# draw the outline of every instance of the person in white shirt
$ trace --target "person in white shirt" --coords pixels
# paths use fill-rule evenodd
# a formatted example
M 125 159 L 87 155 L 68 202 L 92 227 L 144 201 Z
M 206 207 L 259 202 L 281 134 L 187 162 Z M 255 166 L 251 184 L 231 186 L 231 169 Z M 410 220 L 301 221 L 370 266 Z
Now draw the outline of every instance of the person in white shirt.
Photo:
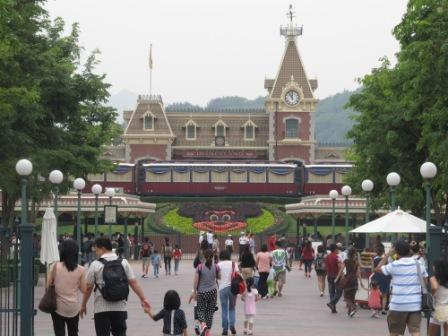
M 226 250 L 230 253 L 230 257 L 231 256 L 233 252 L 233 248 L 234 242 L 232 237 L 233 236 L 229 234 L 226 240 L 225 241 L 225 246 Z
M 110 331 L 114 335 L 126 335 L 127 304 L 127 300 L 111 301 L 104 299 L 101 292 L 104 288 L 103 271 L 105 263 L 112 261 L 117 260 L 118 256 L 112 251 L 112 244 L 110 239 L 106 237 L 101 237 L 96 239 L 95 244 L 96 254 L 99 259 L 92 262 L 89 267 L 86 274 L 86 286 L 80 311 L 81 318 L 87 314 L 87 303 L 95 286 L 100 290 L 95 290 L 94 309 L 94 319 L 96 335 L 108 335 Z M 122 259 L 121 264 L 128 280 L 128 284 L 140 300 L 142 307 L 150 308 L 150 305 L 134 275 L 132 268 L 126 259 Z
M 386 253 L 381 261 L 375 269 L 376 272 L 381 272 L 386 276 L 390 275 L 392 278 L 391 283 L 392 291 L 389 309 L 389 313 L 387 318 L 390 335 L 393 336 L 404 335 L 407 327 L 412 336 L 420 336 L 421 314 L 421 297 L 422 289 L 420 277 L 423 277 L 425 284 L 428 276 L 426 269 L 421 264 L 421 263 L 410 256 L 410 246 L 408 242 L 402 241 L 398 241 L 390 251 Z M 389 259 L 389 255 L 393 255 L 396 252 L 398 259 L 386 265 Z
M 249 240 L 245 232 L 241 232 L 241 236 L 239 238 L 239 261 L 241 261 L 241 256 L 245 246 L 248 244 L 249 244 Z
M 214 236 L 212 231 L 210 230 L 209 230 L 206 235 L 206 238 L 210 249 L 212 248 L 214 240 Z
M 229 328 L 233 336 L 236 334 L 235 326 L 236 314 L 235 308 L 236 304 L 236 295 L 232 294 L 231 289 L 231 283 L 232 273 L 237 269 L 237 265 L 231 260 L 231 256 L 227 250 L 223 250 L 220 254 L 220 261 L 218 264 L 221 274 L 221 279 L 218 280 L 220 303 L 221 303 L 222 325 L 222 335 L 228 335 Z

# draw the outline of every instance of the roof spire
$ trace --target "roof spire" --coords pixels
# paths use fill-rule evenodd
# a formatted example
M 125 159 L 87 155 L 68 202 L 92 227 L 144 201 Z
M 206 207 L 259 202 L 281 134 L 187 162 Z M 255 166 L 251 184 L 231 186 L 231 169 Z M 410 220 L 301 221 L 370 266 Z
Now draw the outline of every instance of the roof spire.
M 303 32 L 303 26 L 300 26 L 300 27 L 293 23 L 293 20 L 295 16 L 295 12 L 293 10 L 293 6 L 291 3 L 289 6 L 289 11 L 287 14 L 287 18 L 288 16 L 290 23 L 286 26 L 281 26 L 280 29 L 280 33 L 281 35 L 286 37 L 287 39 L 294 38 L 297 36 L 301 36 Z

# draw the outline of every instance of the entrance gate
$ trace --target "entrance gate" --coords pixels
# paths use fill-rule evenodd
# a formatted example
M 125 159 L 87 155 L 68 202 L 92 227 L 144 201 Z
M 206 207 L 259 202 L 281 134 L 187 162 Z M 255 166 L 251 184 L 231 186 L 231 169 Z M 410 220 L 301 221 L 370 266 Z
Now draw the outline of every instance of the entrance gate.
M 20 239 L 16 232 L 10 229 L 6 229 L 0 226 L 0 336 L 16 336 L 24 334 L 20 332 L 21 319 L 21 311 L 20 307 L 21 297 L 21 274 L 20 270 L 21 266 L 20 257 L 21 244 Z M 33 281 L 25 281 L 31 285 L 27 292 L 32 294 L 29 302 L 34 302 L 34 288 L 32 285 L 36 280 L 36 271 L 38 266 L 34 266 L 28 273 Z M 31 330 L 31 335 L 34 334 L 34 320 L 31 316 L 32 325 L 27 327 Z M 31 249 L 32 247 L 26 247 Z

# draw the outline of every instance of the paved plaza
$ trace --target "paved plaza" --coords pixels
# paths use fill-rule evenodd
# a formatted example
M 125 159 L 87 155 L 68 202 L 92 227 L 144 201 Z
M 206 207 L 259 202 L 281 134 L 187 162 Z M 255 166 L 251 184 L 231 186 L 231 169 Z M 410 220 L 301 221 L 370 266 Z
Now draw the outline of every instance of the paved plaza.
M 329 298 L 327 293 L 323 298 L 319 298 L 315 276 L 308 280 L 296 267 L 289 273 L 284 297 L 259 302 L 257 307 L 258 311 L 255 323 L 255 335 L 272 335 L 281 336 L 285 335 L 346 336 L 371 336 L 388 335 L 384 316 L 379 319 L 371 319 L 369 310 L 361 310 L 355 318 L 348 318 L 345 313 L 344 304 L 341 300 L 338 306 L 339 314 L 331 314 L 325 304 Z M 164 271 L 159 279 L 147 278 L 139 280 L 156 313 L 161 308 L 164 294 L 168 289 L 175 289 L 180 293 L 182 301 L 182 307 L 186 312 L 189 325 L 189 335 L 193 335 L 193 305 L 187 303 L 191 291 L 193 279 L 192 261 L 186 260 L 181 263 L 180 276 L 163 276 Z M 135 336 L 162 335 L 162 322 L 153 322 L 141 310 L 137 297 L 131 292 L 128 307 L 128 335 Z M 38 312 L 35 321 L 35 336 L 52 335 L 52 323 L 49 315 Z M 94 336 L 93 309 L 93 300 L 91 299 L 88 309 L 88 316 L 80 321 L 80 335 Z M 237 314 L 237 331 L 242 335 L 243 314 L 241 301 L 238 299 Z M 220 310 L 215 315 L 213 335 L 221 335 Z M 36 306 L 42 294 L 43 287 L 36 288 L 35 298 Z M 136 275 L 140 276 L 140 263 L 134 262 L 133 267 Z M 423 331 L 422 335 L 427 335 Z

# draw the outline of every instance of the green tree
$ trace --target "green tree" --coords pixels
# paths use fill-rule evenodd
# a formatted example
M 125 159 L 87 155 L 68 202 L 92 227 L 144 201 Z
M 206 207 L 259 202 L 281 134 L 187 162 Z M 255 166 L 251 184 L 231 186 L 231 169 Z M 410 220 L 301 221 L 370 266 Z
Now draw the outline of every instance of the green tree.
M 80 48 L 78 38 L 78 25 L 73 25 L 70 35 L 63 36 L 64 22 L 59 18 L 51 22 L 43 6 L 43 1 L 19 0 L 0 0 L 0 172 L 0 187 L 2 191 L 2 220 L 7 225 L 12 223 L 14 204 L 18 197 L 18 178 L 15 172 L 15 162 L 21 158 L 30 158 L 35 166 L 30 181 L 31 199 L 36 202 L 49 195 L 50 187 L 40 176 L 47 177 L 51 170 L 60 169 L 67 176 L 85 176 L 91 172 L 101 172 L 110 167 L 110 163 L 100 159 L 104 146 L 109 144 L 119 131 L 119 126 L 115 123 L 116 113 L 114 109 L 105 105 L 109 96 L 108 90 L 109 86 L 105 81 L 105 76 L 96 74 L 93 69 L 97 63 L 97 51 L 93 52 L 84 65 L 80 65 Z M 70 184 L 67 180 L 61 188 L 67 189 Z
M 354 142 L 351 154 L 356 163 L 356 168 L 348 178 L 349 183 L 359 188 L 361 181 L 365 178 L 371 178 L 376 184 L 374 192 L 376 199 L 374 206 L 383 206 L 387 201 L 387 185 L 385 179 L 388 172 L 395 171 L 401 175 L 402 181 L 398 189 L 398 204 L 404 208 L 412 210 L 419 215 L 423 214 L 425 204 L 421 178 L 419 172 L 420 165 L 427 160 L 433 161 L 438 167 L 439 173 L 433 182 L 433 202 L 438 223 L 443 222 L 442 207 L 447 207 L 448 175 L 448 133 L 448 3 L 444 0 L 410 0 L 405 14 L 401 23 L 395 27 L 393 33 L 400 43 L 401 49 L 397 54 L 397 64 L 392 67 L 387 59 L 383 59 L 382 65 L 361 80 L 363 87 L 362 91 L 352 96 L 348 105 L 361 113 L 354 117 L 356 123 L 348 135 Z

